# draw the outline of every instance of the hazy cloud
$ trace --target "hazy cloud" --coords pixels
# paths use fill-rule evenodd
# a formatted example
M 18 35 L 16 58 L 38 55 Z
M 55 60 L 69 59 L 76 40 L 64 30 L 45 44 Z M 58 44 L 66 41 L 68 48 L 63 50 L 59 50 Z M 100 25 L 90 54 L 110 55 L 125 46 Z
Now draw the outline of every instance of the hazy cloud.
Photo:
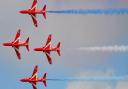
M 112 88 L 117 89 L 126 89 L 128 86 L 128 82 L 126 81 L 118 81 L 116 85 L 115 86 L 111 84 L 113 82 L 108 81 L 110 82 L 104 81 L 72 81 L 74 82 L 70 82 L 67 87 L 66 89 L 114 89 Z M 95 76 L 94 75 L 96 76 L 98 75 L 105 76 L 109 76 L 114 75 L 114 72 L 112 71 L 101 72 L 97 72 L 91 71 L 93 72 L 81 72 L 79 75 L 78 73 L 79 77 Z

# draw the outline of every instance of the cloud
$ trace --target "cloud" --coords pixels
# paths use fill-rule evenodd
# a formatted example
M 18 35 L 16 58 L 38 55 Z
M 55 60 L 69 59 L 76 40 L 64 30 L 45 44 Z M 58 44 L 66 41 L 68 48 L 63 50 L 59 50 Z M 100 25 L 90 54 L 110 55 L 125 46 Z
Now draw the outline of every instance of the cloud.
M 115 89 L 127 89 L 128 87 L 128 82 L 126 81 L 122 82 L 124 81 L 120 82 L 119 81 Z
M 67 85 L 69 86 L 65 89 L 112 89 L 112 87 L 107 84 L 103 82 L 98 82 L 94 81 L 96 82 L 73 82 L 69 84 L 71 85 Z
M 104 82 L 100 82 L 94 81 L 92 82 L 72 82 L 68 85 L 66 89 L 113 89 L 113 86 L 111 84 Z M 124 82 L 118 82 L 114 89 L 127 89 L 128 87 L 128 82 L 126 81 Z
M 109 81 L 74 81 L 70 82 L 67 86 L 66 89 L 127 89 L 128 85 L 128 82 L 126 81 L 121 81 L 115 82 L 118 84 L 113 84 L 113 82 L 109 82 L 111 81 L 107 82 Z M 98 76 L 96 75 L 103 76 L 109 76 L 114 75 L 114 71 L 99 72 L 95 72 L 93 71 L 91 72 L 82 72 L 77 75 L 77 76 L 82 77 L 83 77 L 87 76 L 85 77 L 90 76 Z
M 128 46 L 121 45 L 123 46 L 114 45 L 116 46 L 105 46 L 99 47 L 101 46 L 97 47 L 99 46 L 95 47 L 97 46 L 91 47 L 84 47 L 78 48 L 78 50 L 90 52 L 98 52 L 96 51 L 103 52 L 128 52 Z

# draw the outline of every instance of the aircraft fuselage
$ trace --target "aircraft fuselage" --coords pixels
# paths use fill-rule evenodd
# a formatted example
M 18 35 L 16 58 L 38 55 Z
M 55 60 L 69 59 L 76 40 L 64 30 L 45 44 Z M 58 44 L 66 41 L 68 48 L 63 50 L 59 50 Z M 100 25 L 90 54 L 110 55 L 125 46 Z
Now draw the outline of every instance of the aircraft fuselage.
M 36 48 L 33 50 L 37 51 L 41 51 L 45 52 L 49 51 L 47 52 L 52 51 L 57 51 L 57 49 L 55 48 L 46 49 L 44 48 Z
M 25 43 L 20 43 L 16 44 L 12 42 L 6 42 L 8 43 L 3 43 L 4 46 L 13 46 L 11 47 L 16 46 L 27 46 L 29 44 Z
M 29 10 L 21 10 L 20 13 L 25 14 L 40 14 L 45 13 L 45 11 L 39 10 L 34 10 L 36 11 L 31 10 L 27 9 Z
M 40 78 L 36 78 L 38 79 L 33 80 L 30 78 L 26 78 L 19 80 L 22 82 L 40 82 L 45 81 L 47 80 Z

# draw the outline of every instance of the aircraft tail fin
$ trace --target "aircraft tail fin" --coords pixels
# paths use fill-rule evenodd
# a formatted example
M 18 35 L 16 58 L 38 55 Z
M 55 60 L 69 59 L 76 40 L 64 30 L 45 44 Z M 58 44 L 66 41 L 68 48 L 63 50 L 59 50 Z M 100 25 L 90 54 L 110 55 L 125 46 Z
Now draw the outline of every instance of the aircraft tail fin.
M 42 13 L 45 19 L 46 19 L 46 6 L 45 4 L 42 10 Z
M 60 44 L 60 41 L 57 45 L 57 47 L 56 47 L 58 55 L 61 56 L 60 49 L 61 42 Z
M 46 72 L 42 78 L 43 83 L 45 87 L 47 86 L 46 79 Z
M 25 42 L 26 46 L 26 48 L 29 52 L 29 36 Z

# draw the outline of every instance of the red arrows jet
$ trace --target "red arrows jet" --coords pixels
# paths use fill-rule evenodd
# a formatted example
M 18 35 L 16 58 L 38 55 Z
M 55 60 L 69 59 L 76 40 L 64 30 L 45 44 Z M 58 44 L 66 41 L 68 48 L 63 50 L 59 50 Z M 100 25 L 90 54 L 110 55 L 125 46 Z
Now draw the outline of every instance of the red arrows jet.
M 21 60 L 21 56 L 19 50 L 20 45 L 21 46 L 25 46 L 29 52 L 29 36 L 26 41 L 22 43 L 20 41 L 19 43 L 20 35 L 20 31 L 19 29 L 15 37 L 14 41 L 5 43 L 3 43 L 3 46 L 12 46 L 14 49 L 19 60 L 20 58 Z
M 42 78 L 37 78 L 37 76 L 38 66 L 36 65 L 34 69 L 33 73 L 31 77 L 26 78 L 19 80 L 22 82 L 27 82 L 32 84 L 33 89 L 37 89 L 36 85 L 38 81 L 39 82 L 43 82 L 44 86 L 46 87 L 47 86 L 46 81 L 46 72 Z
M 60 41 L 55 48 L 51 48 L 51 39 L 52 37 L 51 33 L 48 37 L 47 41 L 45 45 L 46 46 L 44 46 L 40 48 L 36 48 L 33 50 L 37 51 L 41 51 L 45 53 L 48 60 L 49 64 L 52 64 L 52 60 L 50 56 L 50 52 L 52 51 L 56 51 L 60 57 L 61 53 L 60 55 Z
M 41 10 L 37 10 L 36 8 L 37 2 L 37 0 L 34 0 L 30 9 L 18 11 L 23 14 L 27 14 L 31 15 L 33 22 L 36 28 L 38 25 L 36 18 L 37 13 L 38 14 L 42 14 L 46 20 L 46 5 L 44 5 L 44 6 Z

